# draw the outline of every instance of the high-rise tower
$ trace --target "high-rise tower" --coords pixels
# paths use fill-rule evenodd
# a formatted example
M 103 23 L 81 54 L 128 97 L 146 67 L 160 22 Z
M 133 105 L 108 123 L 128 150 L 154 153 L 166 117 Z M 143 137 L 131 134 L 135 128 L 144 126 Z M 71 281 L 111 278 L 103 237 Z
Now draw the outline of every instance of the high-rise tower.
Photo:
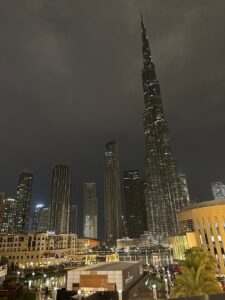
M 77 214 L 77 211 L 78 209 L 76 204 L 71 204 L 70 213 L 70 217 L 69 232 L 72 233 L 76 233 L 77 235 L 77 219 L 78 221 L 77 216 L 78 218 Z
M 92 238 L 96 239 L 98 238 L 97 225 L 97 205 L 96 188 L 96 184 L 93 182 L 86 182 L 88 183 L 84 183 L 84 204 L 83 223 L 84 237 Z
M 126 170 L 128 171 L 124 171 L 123 180 L 124 188 L 125 204 L 127 232 L 129 238 L 139 238 L 141 234 L 143 234 L 145 229 L 144 218 L 144 204 L 142 194 L 141 184 L 138 170 Z
M 71 189 L 72 175 L 72 171 L 70 167 L 66 165 L 56 165 L 53 169 L 52 174 L 51 195 L 50 204 L 49 231 L 55 231 L 56 234 L 65 233 L 69 233 L 70 208 L 71 204 Z
M 27 232 L 29 227 L 30 208 L 31 202 L 32 191 L 33 175 L 29 172 L 24 172 L 20 174 L 19 181 L 16 192 L 16 206 L 15 227 L 15 231 L 20 232 Z
M 49 208 L 47 207 L 42 207 L 39 212 L 37 228 L 38 233 L 39 232 L 44 232 L 48 231 L 49 225 Z
M 32 222 L 32 231 L 37 232 L 45 232 L 48 230 L 49 224 L 49 211 L 48 207 L 46 207 L 42 204 L 37 204 L 35 208 L 35 209 Z
M 144 65 L 142 72 L 142 78 L 144 94 L 145 108 L 143 116 L 145 143 L 146 149 L 145 162 L 146 187 L 145 191 L 148 229 L 154 239 L 158 241 L 169 235 L 177 232 L 177 223 L 176 210 L 180 210 L 180 203 L 184 202 L 182 198 L 183 196 L 180 179 L 171 150 L 169 131 L 167 123 L 165 119 L 163 110 L 159 83 L 156 76 L 154 63 L 153 63 L 147 35 L 143 20 L 141 16 L 142 38 L 143 44 L 142 48 Z
M 0 209 L 1 210 L 0 217 L 0 233 L 6 233 L 10 234 L 13 233 L 14 228 L 15 224 L 16 208 L 16 200 L 11 198 L 5 198 L 7 199 L 3 199 L 1 203 L 2 207 Z M 0 197 L 1 199 L 1 194 Z
M 106 244 L 110 246 L 116 245 L 116 239 L 121 238 L 121 223 L 122 219 L 121 200 L 120 170 L 119 163 L 117 146 L 114 140 L 110 142 L 105 145 L 104 162 L 104 195 L 105 217 L 105 232 Z

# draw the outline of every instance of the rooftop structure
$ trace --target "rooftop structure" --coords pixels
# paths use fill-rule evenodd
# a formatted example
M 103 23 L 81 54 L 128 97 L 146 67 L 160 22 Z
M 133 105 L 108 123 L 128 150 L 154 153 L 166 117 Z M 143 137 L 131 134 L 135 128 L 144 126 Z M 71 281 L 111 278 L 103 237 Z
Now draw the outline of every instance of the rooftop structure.
M 182 211 L 183 211 L 199 208 L 207 207 L 212 206 L 216 206 L 225 204 L 225 199 L 217 199 L 215 200 L 210 200 L 202 202 L 199 202 L 184 208 Z
M 122 262 L 107 262 L 101 263 L 97 265 L 85 267 L 77 269 L 69 270 L 67 273 L 67 291 L 78 291 L 85 296 L 87 294 L 102 291 L 116 291 L 121 292 L 126 291 L 138 281 L 143 275 L 143 269 L 141 261 L 131 262 L 133 261 L 126 261 Z

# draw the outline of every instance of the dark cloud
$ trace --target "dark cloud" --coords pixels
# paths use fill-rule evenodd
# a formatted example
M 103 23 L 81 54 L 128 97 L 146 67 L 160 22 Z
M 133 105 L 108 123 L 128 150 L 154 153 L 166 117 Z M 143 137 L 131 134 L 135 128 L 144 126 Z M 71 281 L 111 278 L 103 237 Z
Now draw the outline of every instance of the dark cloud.
M 184 0 L 159 1 L 141 0 L 102 1 L 79 0 L 75 1 L 45 0 L 21 1 L 4 0 L 0 1 L 0 84 L 1 114 L 0 123 L 1 145 L 0 168 L 0 189 L 6 191 L 10 196 L 14 194 L 19 172 L 26 167 L 33 170 L 35 178 L 34 192 L 33 196 L 34 202 L 40 201 L 49 202 L 50 171 L 53 164 L 62 161 L 70 163 L 73 168 L 74 200 L 79 203 L 79 211 L 81 215 L 83 198 L 82 189 L 84 180 L 96 180 L 100 202 L 103 203 L 103 158 L 104 144 L 113 138 L 118 142 L 122 169 L 129 168 L 139 168 L 143 175 L 144 145 L 143 139 L 142 114 L 144 107 L 141 80 L 141 71 L 142 65 L 139 14 L 141 7 L 150 39 L 152 52 L 161 86 L 164 108 L 171 132 L 173 149 L 178 165 L 188 176 L 192 197 L 204 200 L 211 198 L 210 182 L 217 180 L 225 181 L 225 145 L 224 132 L 225 128 L 224 73 L 225 60 L 224 19 L 225 2 L 221 0 L 208 1 Z

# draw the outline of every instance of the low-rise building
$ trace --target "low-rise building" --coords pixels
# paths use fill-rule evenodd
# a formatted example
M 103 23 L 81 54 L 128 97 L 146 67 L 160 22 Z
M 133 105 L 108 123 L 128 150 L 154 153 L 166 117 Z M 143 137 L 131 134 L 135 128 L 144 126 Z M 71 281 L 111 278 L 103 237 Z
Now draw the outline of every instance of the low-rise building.
M 0 256 L 4 256 L 7 257 L 10 266 L 15 266 L 21 268 L 33 268 L 42 266 L 46 266 L 54 265 L 67 262 L 75 259 L 76 252 L 77 246 L 77 238 L 76 234 L 59 234 L 57 235 L 49 233 L 19 233 L 17 234 L 0 234 Z
M 225 199 L 221 199 L 219 200 L 215 200 L 197 203 L 186 208 L 181 211 L 177 214 L 178 218 L 179 228 L 183 241 L 183 243 L 177 243 L 178 237 L 170 237 L 171 246 L 175 249 L 174 255 L 178 254 L 177 258 L 182 257 L 185 250 L 194 246 L 202 246 L 206 250 L 210 252 L 214 256 L 220 270 L 225 275 Z
M 125 262 L 108 262 L 97 264 L 97 265 L 80 268 L 67 271 L 67 291 L 78 291 L 82 295 L 87 295 L 91 293 L 109 291 L 117 291 L 121 293 L 128 290 L 132 286 L 143 276 L 143 271 L 142 262 L 139 261 L 135 262 L 127 261 Z
M 117 249 L 124 249 L 135 248 L 139 246 L 138 240 L 139 240 L 138 238 L 134 238 L 132 239 L 127 237 L 123 237 L 125 238 L 117 239 L 116 243 L 117 241 Z
M 99 247 L 100 245 L 100 241 L 96 239 L 92 239 L 84 237 L 79 237 L 77 241 L 77 254 L 80 255 L 88 254 L 90 249 L 95 247 Z
M 0 266 L 0 284 L 4 281 L 7 274 L 7 268 Z

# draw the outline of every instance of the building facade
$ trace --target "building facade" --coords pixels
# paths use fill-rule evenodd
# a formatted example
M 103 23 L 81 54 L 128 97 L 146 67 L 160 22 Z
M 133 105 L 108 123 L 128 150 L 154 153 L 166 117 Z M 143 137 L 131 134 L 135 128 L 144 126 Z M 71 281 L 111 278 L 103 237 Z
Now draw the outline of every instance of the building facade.
M 76 259 L 75 258 L 77 245 L 77 236 L 74 234 L 62 234 L 58 235 L 45 233 L 22 233 L 20 234 L 0 234 L 0 256 L 4 256 L 8 258 L 9 265 L 21 268 L 26 268 L 47 267 L 53 265 L 68 262 Z
M 143 234 L 145 229 L 144 218 L 144 214 L 143 214 L 145 207 L 145 203 L 143 203 L 141 184 L 138 170 L 128 170 L 123 172 L 123 178 L 124 192 L 125 200 L 126 222 L 128 237 L 133 238 L 137 238 L 142 234 Z
M 77 211 L 77 206 L 76 204 L 72 204 L 71 206 L 70 213 L 70 226 L 69 224 L 70 229 L 70 233 L 77 233 L 77 219 L 78 221 L 77 216 L 78 218 Z
M 145 195 L 147 219 L 148 230 L 156 240 L 161 241 L 167 236 L 172 233 L 176 233 L 178 229 L 176 211 L 180 209 L 180 203 L 184 203 L 183 195 L 180 178 L 176 166 L 171 150 L 171 145 L 168 126 L 164 116 L 159 83 L 156 76 L 155 67 L 152 58 L 147 35 L 143 20 L 141 18 L 143 48 L 142 46 L 144 66 L 142 72 L 142 78 L 144 94 L 145 108 L 143 116 L 145 145 L 146 146 L 145 159 L 145 168 L 146 184 Z
M 105 218 L 105 234 L 106 244 L 110 246 L 116 245 L 116 239 L 121 238 L 121 221 L 122 223 L 121 217 L 122 213 L 121 202 L 121 192 L 120 175 L 120 171 L 118 154 L 118 150 L 115 141 L 110 141 L 112 142 L 107 143 L 105 147 L 104 160 L 104 196 Z
M 49 230 L 58 234 L 65 233 L 69 233 L 70 210 L 71 202 L 71 196 L 72 174 L 72 170 L 69 166 L 65 165 L 57 165 L 53 168 L 52 175 L 51 194 L 50 205 Z
M 15 227 L 15 231 L 18 232 L 28 232 L 29 226 L 30 209 L 32 193 L 33 175 L 28 172 L 24 172 L 20 174 L 19 181 L 16 192 L 16 206 Z
M 83 233 L 84 237 L 96 239 L 98 238 L 98 226 L 97 221 L 98 223 L 97 210 L 98 212 L 97 205 L 96 188 L 96 184 L 93 182 L 87 182 L 89 183 L 84 183 L 84 201 L 83 222 Z
M 213 196 L 215 200 L 218 199 L 225 199 L 225 185 L 223 183 L 219 182 L 215 182 L 211 184 Z
M 219 267 L 221 272 L 225 275 L 225 199 L 220 200 L 215 200 L 203 202 L 198 203 L 190 206 L 182 211 L 178 212 L 179 230 L 180 234 L 182 234 L 187 237 L 190 233 L 194 233 L 196 241 L 195 245 L 203 247 L 205 250 L 210 252 L 214 257 Z M 194 239 L 192 236 L 192 242 Z

